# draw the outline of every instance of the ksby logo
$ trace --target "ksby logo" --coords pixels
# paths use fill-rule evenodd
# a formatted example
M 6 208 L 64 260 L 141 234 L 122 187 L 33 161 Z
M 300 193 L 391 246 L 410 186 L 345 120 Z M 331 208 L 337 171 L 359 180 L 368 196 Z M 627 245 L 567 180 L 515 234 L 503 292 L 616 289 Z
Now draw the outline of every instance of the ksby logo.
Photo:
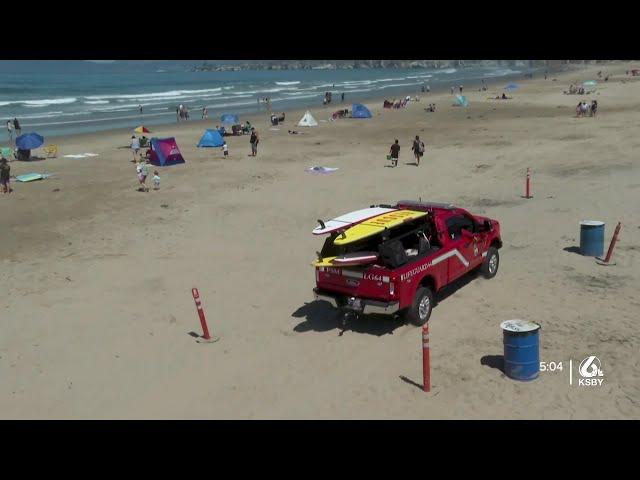
M 603 377 L 604 375 L 601 368 L 601 362 L 595 355 L 591 355 L 583 360 L 580 364 L 579 368 L 579 372 L 582 378 L 578 379 L 578 385 L 583 386 L 598 386 L 602 385 L 604 379 L 598 377 Z

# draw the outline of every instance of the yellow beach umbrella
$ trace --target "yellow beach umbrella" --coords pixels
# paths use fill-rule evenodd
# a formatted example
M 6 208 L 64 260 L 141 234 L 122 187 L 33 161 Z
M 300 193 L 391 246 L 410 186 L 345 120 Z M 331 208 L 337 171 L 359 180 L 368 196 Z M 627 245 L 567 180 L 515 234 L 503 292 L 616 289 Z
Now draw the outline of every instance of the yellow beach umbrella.
M 141 125 L 134 130 L 134 132 L 140 134 L 147 133 L 151 133 L 151 131 L 147 128 Z

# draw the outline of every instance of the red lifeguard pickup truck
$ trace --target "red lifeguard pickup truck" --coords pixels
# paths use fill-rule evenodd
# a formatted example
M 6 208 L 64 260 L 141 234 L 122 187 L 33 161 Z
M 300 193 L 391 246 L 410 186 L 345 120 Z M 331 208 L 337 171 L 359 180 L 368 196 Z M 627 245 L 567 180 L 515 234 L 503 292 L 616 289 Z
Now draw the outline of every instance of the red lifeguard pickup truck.
M 401 224 L 351 243 L 337 245 L 333 242 L 355 225 L 332 232 L 326 240 L 315 264 L 316 287 L 314 291 L 316 300 L 326 300 L 347 314 L 401 314 L 411 323 L 418 326 L 424 325 L 429 319 L 437 292 L 466 273 L 478 268 L 486 278 L 493 278 L 499 269 L 499 250 L 502 246 L 499 222 L 490 218 L 473 215 L 465 210 L 448 204 L 417 201 L 400 201 L 395 205 L 371 206 L 427 213 L 419 218 L 410 218 Z M 363 265 L 351 265 L 337 264 L 335 259 L 358 257 L 359 252 L 371 253 L 375 260 Z

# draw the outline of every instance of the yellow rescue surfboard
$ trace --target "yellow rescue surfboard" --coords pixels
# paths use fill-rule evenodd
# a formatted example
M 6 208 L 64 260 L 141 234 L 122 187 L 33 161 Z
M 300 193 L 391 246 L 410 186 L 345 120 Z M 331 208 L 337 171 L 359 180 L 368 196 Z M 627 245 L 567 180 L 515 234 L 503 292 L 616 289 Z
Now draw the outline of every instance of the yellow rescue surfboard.
M 336 258 L 336 256 L 332 256 L 330 257 L 326 257 L 321 260 L 318 260 L 313 263 L 312 262 L 312 266 L 317 267 L 333 267 L 337 266 L 331 262 Z
M 334 245 L 344 245 L 364 239 L 382 232 L 386 229 L 394 228 L 404 223 L 427 215 L 428 212 L 415 211 L 409 210 L 399 210 L 391 212 L 385 213 L 358 224 L 346 230 L 343 234 L 339 234 L 334 241 Z

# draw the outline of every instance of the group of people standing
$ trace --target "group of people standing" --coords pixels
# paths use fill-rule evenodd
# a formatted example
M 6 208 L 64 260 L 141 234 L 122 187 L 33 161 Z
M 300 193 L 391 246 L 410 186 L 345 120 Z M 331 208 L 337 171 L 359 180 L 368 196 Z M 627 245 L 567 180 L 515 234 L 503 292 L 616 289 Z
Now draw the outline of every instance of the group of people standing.
M 189 112 L 187 107 L 183 105 L 179 105 L 176 109 L 177 120 L 178 122 L 182 120 L 189 120 Z
M 416 135 L 411 149 L 413 152 L 416 162 L 416 166 L 419 166 L 421 157 L 424 155 L 425 149 L 425 144 L 421 141 L 419 136 Z M 389 157 L 392 163 L 392 167 L 396 167 L 398 163 L 400 149 L 399 140 L 395 138 L 395 142 L 391 145 L 390 149 L 390 153 Z
M 15 138 L 16 138 L 21 135 L 21 127 L 19 122 L 17 118 L 12 119 L 14 120 L 8 120 L 6 124 L 6 126 L 8 134 L 8 140 L 10 144 L 12 142 L 14 137 L 14 132 L 15 134 Z
M 586 102 L 579 102 L 576 108 L 576 117 L 586 117 L 587 115 L 591 117 L 595 117 L 598 109 L 598 104 L 596 100 L 593 100 L 590 105 Z

